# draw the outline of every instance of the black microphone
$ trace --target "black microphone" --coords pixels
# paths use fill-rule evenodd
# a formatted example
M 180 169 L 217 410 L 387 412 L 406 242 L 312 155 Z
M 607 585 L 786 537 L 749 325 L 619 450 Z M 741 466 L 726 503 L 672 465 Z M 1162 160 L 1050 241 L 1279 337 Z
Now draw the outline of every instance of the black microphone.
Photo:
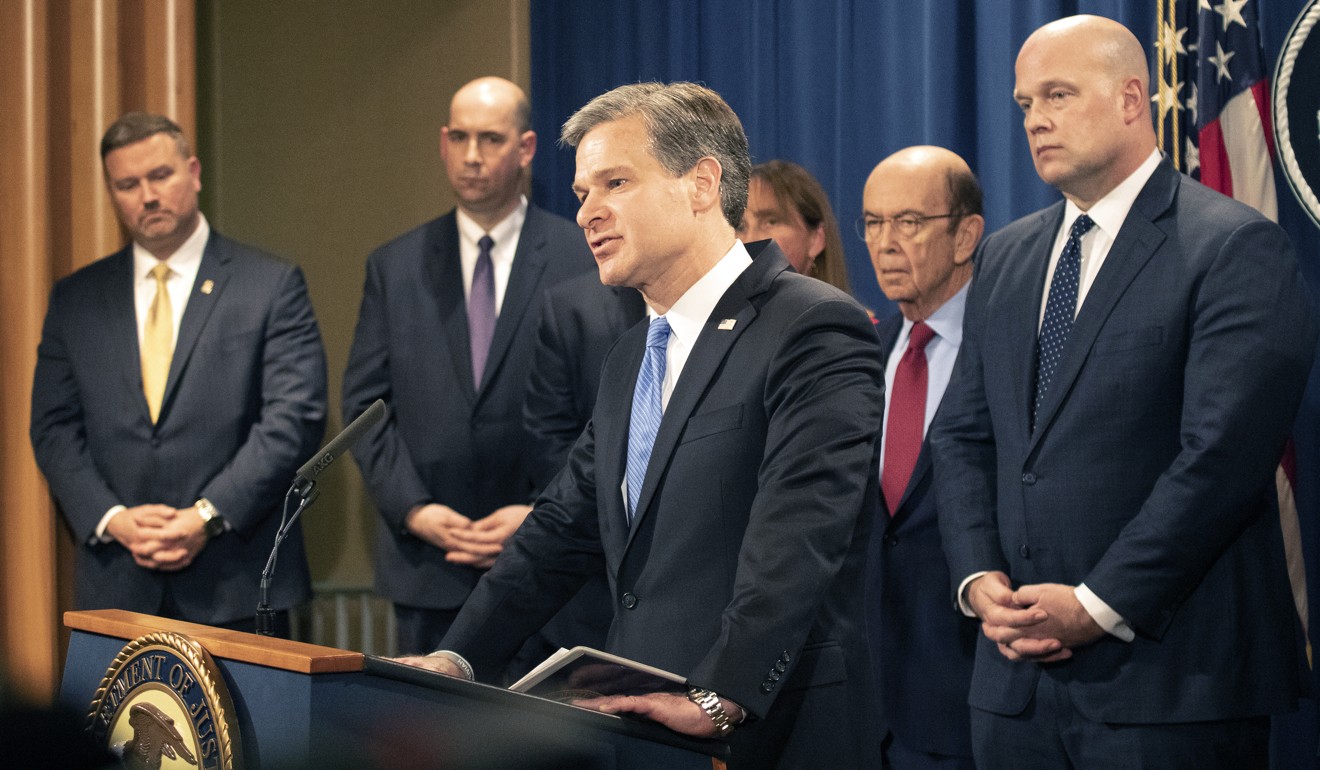
M 300 497 L 307 498 L 315 484 L 315 479 L 341 455 L 355 444 L 366 431 L 381 421 L 387 412 L 384 400 L 378 399 L 320 451 L 310 459 L 298 470 L 293 483 L 293 488 Z
M 274 621 L 276 613 L 269 605 L 268 596 L 279 548 L 301 514 L 319 495 L 315 490 L 316 478 L 341 455 L 355 444 L 367 430 L 379 423 L 385 416 L 387 411 L 383 400 L 378 399 L 319 452 L 299 469 L 286 497 L 280 526 L 276 532 L 271 553 L 260 577 L 260 601 L 256 611 L 255 624 L 256 635 L 274 636 Z M 289 503 L 294 496 L 300 499 L 294 514 L 289 515 Z

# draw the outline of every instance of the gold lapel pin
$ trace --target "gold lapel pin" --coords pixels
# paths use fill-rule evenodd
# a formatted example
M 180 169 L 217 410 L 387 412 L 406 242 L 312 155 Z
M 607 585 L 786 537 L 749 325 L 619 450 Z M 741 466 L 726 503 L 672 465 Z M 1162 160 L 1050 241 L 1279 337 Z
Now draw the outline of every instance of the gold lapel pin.
M 214 283 L 212 279 L 207 279 L 202 283 L 200 290 L 202 294 L 210 295 L 214 288 Z
M 718 325 L 718 330 L 730 330 L 734 329 L 736 323 L 736 319 L 728 318 L 730 319 L 723 319 Z

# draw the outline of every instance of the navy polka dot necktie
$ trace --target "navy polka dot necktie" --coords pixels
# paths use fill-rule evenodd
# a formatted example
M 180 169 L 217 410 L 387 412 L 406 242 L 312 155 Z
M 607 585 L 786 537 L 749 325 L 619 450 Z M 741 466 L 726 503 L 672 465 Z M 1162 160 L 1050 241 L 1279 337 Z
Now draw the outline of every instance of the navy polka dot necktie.
M 1081 239 L 1094 225 L 1093 220 L 1083 213 L 1072 224 L 1069 236 L 1055 269 L 1047 300 L 1045 313 L 1038 337 L 1035 393 L 1031 414 L 1031 429 L 1034 433 L 1038 413 L 1064 351 L 1076 313 L 1080 277 Z

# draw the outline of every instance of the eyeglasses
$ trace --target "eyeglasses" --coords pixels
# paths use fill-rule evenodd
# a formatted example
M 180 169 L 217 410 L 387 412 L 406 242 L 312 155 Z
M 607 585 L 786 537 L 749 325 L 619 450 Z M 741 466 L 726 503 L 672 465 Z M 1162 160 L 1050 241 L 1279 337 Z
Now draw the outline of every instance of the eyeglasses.
M 886 218 L 863 215 L 855 221 L 855 228 L 858 235 L 865 241 L 878 240 L 885 223 L 891 224 L 897 237 L 909 239 L 917 235 L 928 221 L 956 217 L 960 216 L 952 212 L 938 215 L 932 215 L 904 214 L 896 217 Z

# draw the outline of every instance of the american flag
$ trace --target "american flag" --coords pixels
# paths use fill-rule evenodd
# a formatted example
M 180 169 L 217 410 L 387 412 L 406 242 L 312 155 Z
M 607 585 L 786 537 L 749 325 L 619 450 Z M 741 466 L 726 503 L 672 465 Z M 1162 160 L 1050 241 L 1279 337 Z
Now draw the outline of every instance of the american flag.
M 1273 169 L 1274 147 L 1266 61 L 1260 41 L 1256 0 L 1159 0 L 1156 21 L 1155 59 L 1152 63 L 1156 128 L 1161 149 L 1172 159 L 1176 167 L 1213 189 L 1252 206 L 1273 221 L 1277 221 L 1277 201 Z M 1304 561 L 1293 489 L 1297 473 L 1293 449 L 1290 441 L 1276 473 L 1281 519 L 1295 603 L 1304 628 L 1309 625 Z
M 1277 205 L 1273 169 L 1274 152 L 1266 61 L 1260 42 L 1256 0 L 1159 0 L 1156 27 L 1155 94 L 1152 99 L 1157 108 L 1157 128 L 1161 148 L 1173 159 L 1175 166 L 1210 187 L 1254 207 L 1277 222 Z

